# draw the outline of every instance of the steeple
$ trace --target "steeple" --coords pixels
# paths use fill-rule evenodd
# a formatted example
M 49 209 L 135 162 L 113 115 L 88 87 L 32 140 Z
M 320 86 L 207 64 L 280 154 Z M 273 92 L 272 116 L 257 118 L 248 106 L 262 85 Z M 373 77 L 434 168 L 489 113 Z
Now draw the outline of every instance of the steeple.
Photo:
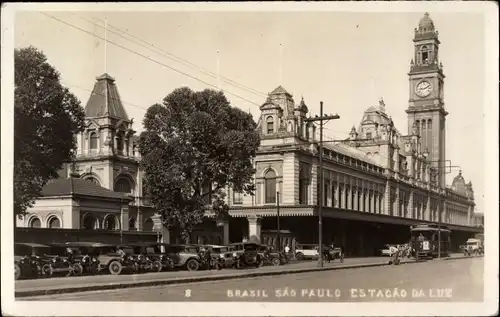
M 96 82 L 90 97 L 85 108 L 85 113 L 87 118 L 101 117 L 105 117 L 107 116 L 122 120 L 129 121 L 126 111 L 123 106 L 115 83 L 115 79 L 105 72 L 104 74 L 96 78 Z

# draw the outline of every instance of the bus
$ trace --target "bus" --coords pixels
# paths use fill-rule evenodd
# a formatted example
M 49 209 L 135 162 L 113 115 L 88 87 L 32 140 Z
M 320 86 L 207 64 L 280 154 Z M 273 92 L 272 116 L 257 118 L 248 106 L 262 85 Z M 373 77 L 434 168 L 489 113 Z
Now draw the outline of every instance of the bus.
M 440 230 L 441 242 L 441 257 L 448 257 L 451 251 L 451 231 L 446 226 L 430 224 L 419 224 L 410 227 L 412 247 L 415 251 L 415 257 L 420 258 L 434 258 L 438 257 L 438 233 Z

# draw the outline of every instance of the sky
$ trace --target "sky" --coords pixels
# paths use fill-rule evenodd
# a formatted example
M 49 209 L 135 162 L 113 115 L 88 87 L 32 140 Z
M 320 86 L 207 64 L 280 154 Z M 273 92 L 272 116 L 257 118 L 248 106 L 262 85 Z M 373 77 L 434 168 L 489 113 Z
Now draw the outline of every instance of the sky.
M 312 114 L 319 113 L 319 103 L 323 100 L 325 113 L 339 113 L 340 119 L 328 123 L 325 132 L 328 138 L 345 138 L 353 125 L 358 127 L 364 110 L 384 99 L 387 113 L 392 117 L 398 130 L 405 134 L 408 130 L 405 110 L 408 106 L 409 93 L 408 72 L 413 53 L 413 33 L 424 12 L 395 13 L 375 12 L 43 12 L 65 22 L 58 21 L 39 12 L 17 12 L 15 19 L 15 48 L 22 48 L 31 45 L 43 51 L 52 65 L 61 73 L 61 80 L 80 100 L 85 107 L 97 76 L 105 72 L 114 77 L 128 116 L 134 118 L 134 127 L 139 133 L 142 129 L 142 119 L 148 107 L 160 101 L 175 88 L 187 86 L 195 90 L 220 87 L 233 105 L 252 113 L 256 121 L 259 116 L 259 107 L 266 99 L 266 95 L 280 84 L 294 96 L 297 103 L 302 95 Z M 441 42 L 440 59 L 444 66 L 445 82 L 445 108 L 449 112 L 446 123 L 446 156 L 454 166 L 459 166 L 466 181 L 472 180 L 476 201 L 476 212 L 484 212 L 485 170 L 479 160 L 486 155 L 484 139 L 485 38 L 485 18 L 480 12 L 431 12 L 430 16 L 439 32 Z M 132 42 L 118 35 L 127 37 L 127 33 L 144 42 Z M 458 172 L 455 168 L 447 177 L 449 185 Z M 103 28 L 105 18 L 108 24 L 106 35 Z M 108 44 L 95 36 L 108 38 Z M 239 86 L 225 82 L 226 77 Z

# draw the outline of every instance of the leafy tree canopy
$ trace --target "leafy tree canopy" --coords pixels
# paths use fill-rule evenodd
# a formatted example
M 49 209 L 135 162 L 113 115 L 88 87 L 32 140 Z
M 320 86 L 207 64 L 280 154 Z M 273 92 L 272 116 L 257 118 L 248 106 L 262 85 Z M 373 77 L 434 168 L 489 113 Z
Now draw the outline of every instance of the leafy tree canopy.
M 226 215 L 229 209 L 224 200 L 224 188 L 229 185 L 236 191 L 252 195 L 255 189 L 251 181 L 254 171 L 252 161 L 260 144 L 260 139 L 256 129 L 256 124 L 251 115 L 231 105 L 222 92 L 207 89 L 198 93 L 184 87 L 175 90 L 164 99 L 162 104 L 155 104 L 148 109 L 143 122 L 145 131 L 141 134 L 139 148 L 142 156 L 141 167 L 145 172 L 146 190 L 152 202 L 163 217 L 164 224 L 169 228 L 178 228 L 186 241 L 194 226 L 202 222 L 207 203 L 210 198 L 213 213 L 217 217 Z
M 63 163 L 71 159 L 76 145 L 74 134 L 81 131 L 84 125 L 84 111 L 76 97 L 60 84 L 60 75 L 47 61 L 47 59 L 43 53 L 32 47 L 15 50 L 14 78 L 15 83 L 14 118 L 14 211 L 16 215 L 23 215 L 33 202 L 49 179 L 57 177 Z

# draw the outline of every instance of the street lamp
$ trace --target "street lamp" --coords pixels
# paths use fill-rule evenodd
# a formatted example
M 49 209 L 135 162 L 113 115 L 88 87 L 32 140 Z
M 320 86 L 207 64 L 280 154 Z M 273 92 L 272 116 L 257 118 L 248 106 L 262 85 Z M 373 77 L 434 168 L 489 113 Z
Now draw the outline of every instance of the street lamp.
M 281 250 L 280 227 L 280 193 L 281 192 L 277 191 L 277 246 L 278 250 L 276 251 L 280 252 Z

